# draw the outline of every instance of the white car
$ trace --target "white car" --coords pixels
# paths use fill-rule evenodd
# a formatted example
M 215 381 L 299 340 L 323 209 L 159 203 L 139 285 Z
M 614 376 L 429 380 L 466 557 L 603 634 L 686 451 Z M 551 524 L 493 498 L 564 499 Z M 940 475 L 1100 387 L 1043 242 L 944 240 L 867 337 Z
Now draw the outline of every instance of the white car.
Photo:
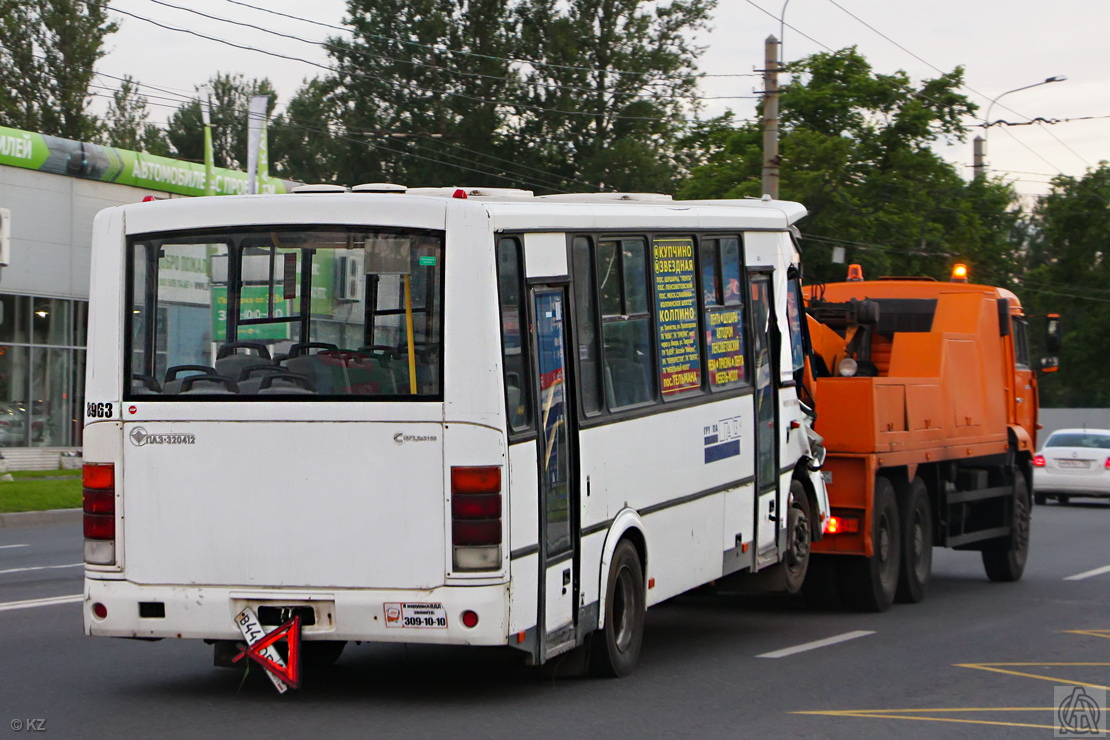
M 1034 471 L 1033 483 L 1035 504 L 1044 504 L 1048 498 L 1054 498 L 1064 505 L 1073 497 L 1089 497 L 1110 498 L 1110 429 L 1062 429 L 1056 431 L 1050 436 L 1042 449 L 1033 459 Z

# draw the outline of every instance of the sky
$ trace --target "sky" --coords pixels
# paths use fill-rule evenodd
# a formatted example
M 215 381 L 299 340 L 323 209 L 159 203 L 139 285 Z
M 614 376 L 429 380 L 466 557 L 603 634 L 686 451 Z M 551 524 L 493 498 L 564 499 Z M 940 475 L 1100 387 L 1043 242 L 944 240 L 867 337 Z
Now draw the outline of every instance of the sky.
M 992 173 L 1007 178 L 1027 200 L 1049 191 L 1051 177 L 1061 173 L 1078 177 L 1110 156 L 1110 56 L 1105 35 L 1110 26 L 1110 1 L 1094 0 L 924 0 L 719 0 L 710 29 L 698 35 L 705 117 L 718 114 L 729 108 L 741 118 L 753 118 L 764 52 L 764 40 L 770 35 L 782 38 L 785 61 L 854 45 L 878 73 L 904 70 L 915 82 L 964 66 L 966 87 L 961 91 L 980 106 L 975 123 L 981 123 L 990 108 L 990 119 L 1020 122 L 1039 117 L 1060 123 L 991 127 L 986 133 L 987 164 Z M 175 9 L 174 5 L 318 42 L 339 31 L 245 7 L 244 3 L 339 27 L 347 9 L 343 0 L 111 0 L 112 17 L 120 23 L 120 31 L 107 38 L 108 55 L 98 63 L 97 91 L 106 94 L 127 73 L 141 83 L 151 105 L 151 120 L 163 124 L 180 100 L 217 72 L 242 74 L 248 78 L 269 77 L 279 94 L 279 107 L 293 95 L 303 80 L 325 73 L 329 60 L 321 47 Z M 974 130 L 964 142 L 939 148 L 970 179 Z M 151 24 L 143 18 L 255 49 L 251 51 Z M 1068 79 L 1008 93 L 1053 77 Z M 274 54 L 300 58 L 305 61 L 278 58 Z

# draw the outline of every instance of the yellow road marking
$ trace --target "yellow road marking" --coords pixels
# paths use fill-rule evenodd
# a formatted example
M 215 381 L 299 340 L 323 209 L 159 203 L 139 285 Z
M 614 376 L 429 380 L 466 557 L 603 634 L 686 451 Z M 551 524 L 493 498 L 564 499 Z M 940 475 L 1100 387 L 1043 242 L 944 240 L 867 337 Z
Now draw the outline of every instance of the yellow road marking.
M 1035 708 L 965 708 L 857 710 L 808 711 L 794 712 L 791 714 L 818 715 L 840 717 L 849 717 L 940 722 L 1048 729 L 1054 729 L 1056 725 L 959 718 L 916 716 L 911 715 L 925 713 L 968 712 L 1054 712 L 1056 707 L 1039 707 Z
M 1007 712 L 1055 712 L 1057 707 L 982 707 L 978 708 L 927 708 L 848 710 L 795 711 L 790 714 L 838 717 L 851 717 L 881 719 L 892 719 L 973 724 L 1044 729 L 1058 729 L 1056 724 L 1049 725 L 949 717 L 922 716 L 929 714 L 980 712 L 984 713 Z M 999 663 L 978 663 L 954 664 L 954 667 L 968 668 L 1063 684 L 1110 690 L 1110 686 L 1077 681 L 1070 681 L 1060 676 L 1050 676 L 1008 669 L 1027 667 L 1110 667 L 1110 663 L 1100 662 L 1003 662 Z M 1110 638 L 1110 630 L 1068 630 L 1063 633 Z
M 1106 638 L 1110 639 L 1110 630 L 1068 630 L 1062 632 L 1069 634 L 1077 634 L 1100 637 Z
M 1051 676 L 1003 669 L 1001 666 L 1012 667 L 1031 667 L 1035 666 L 1052 667 L 1109 667 L 1110 663 L 1067 663 L 1033 662 L 1031 663 L 991 663 L 969 664 L 953 664 L 957 667 L 972 668 L 992 672 L 1054 682 L 1058 684 L 1066 684 L 1110 690 L 1110 686 L 1079 681 L 1071 681 L 1059 676 Z

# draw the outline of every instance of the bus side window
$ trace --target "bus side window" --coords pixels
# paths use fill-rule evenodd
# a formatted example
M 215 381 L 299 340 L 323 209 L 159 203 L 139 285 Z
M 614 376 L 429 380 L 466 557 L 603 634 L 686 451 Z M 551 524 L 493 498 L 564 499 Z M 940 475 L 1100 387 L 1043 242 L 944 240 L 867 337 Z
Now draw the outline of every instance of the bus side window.
M 527 371 L 525 336 L 526 316 L 522 302 L 525 293 L 522 280 L 523 276 L 520 242 L 517 238 L 505 237 L 498 242 L 498 276 L 504 370 L 509 430 L 513 432 L 528 431 L 532 425 L 532 408 Z
M 599 413 L 602 407 L 599 374 L 602 369 L 598 361 L 598 338 L 593 262 L 591 240 L 587 237 L 575 237 L 572 246 L 572 267 L 574 290 L 574 303 L 579 369 L 578 387 L 583 410 L 588 415 Z
M 654 358 L 648 296 L 646 242 L 642 238 L 601 241 L 598 245 L 598 273 L 602 310 L 602 329 L 604 348 L 604 370 L 606 398 L 611 408 L 621 408 L 654 401 L 656 394 Z
M 703 239 L 699 253 L 702 281 L 702 303 L 709 385 L 712 390 L 721 390 L 738 386 L 748 381 L 744 361 L 743 303 L 740 288 L 740 252 L 739 239 L 735 237 Z

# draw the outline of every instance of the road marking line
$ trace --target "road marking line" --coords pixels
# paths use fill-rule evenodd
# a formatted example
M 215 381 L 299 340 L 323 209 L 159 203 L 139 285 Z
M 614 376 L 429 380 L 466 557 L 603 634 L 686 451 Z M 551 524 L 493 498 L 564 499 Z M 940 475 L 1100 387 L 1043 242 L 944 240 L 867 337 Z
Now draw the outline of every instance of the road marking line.
M 1070 581 L 1076 581 L 1108 573 L 1110 573 L 1110 565 L 1107 565 L 1064 578 L 1063 580 Z
M 970 708 L 948 709 L 902 709 L 880 710 L 843 710 L 791 712 L 793 714 L 820 715 L 826 716 L 908 720 L 1019 727 L 1054 729 L 1054 725 L 1037 724 L 945 717 L 905 716 L 912 713 L 981 712 L 987 713 L 996 712 L 1056 712 L 1056 707 L 1042 707 L 1040 708 Z
M 83 567 L 85 563 L 74 563 L 76 564 L 71 564 L 44 566 L 38 566 L 0 570 L 0 575 L 20 572 L 24 572 L 51 569 L 71 568 L 78 567 Z
M 16 548 L 27 547 L 30 545 L 24 544 L 12 544 L 10 545 L 4 545 L 0 546 L 0 549 L 7 549 Z
M 81 594 L 64 596 L 4 603 L 0 603 L 0 611 L 4 611 L 54 605 L 59 604 L 74 603 L 82 601 L 85 597 Z
M 953 664 L 957 667 L 969 668 L 1009 675 L 1053 682 L 1057 684 L 1064 684 L 1103 689 L 1110 691 L 1110 686 L 1094 683 L 1067 680 L 1060 676 L 1036 674 L 1022 671 L 1009 670 L 1005 668 L 1028 667 L 1110 667 L 1110 663 L 1090 663 L 1074 662 L 1070 663 L 1052 662 L 1041 662 L 1037 663 L 1005 663 Z
M 858 638 L 874 634 L 874 631 L 858 630 L 839 635 L 767 653 L 754 656 L 760 658 L 780 658 L 811 650 L 828 646 Z

